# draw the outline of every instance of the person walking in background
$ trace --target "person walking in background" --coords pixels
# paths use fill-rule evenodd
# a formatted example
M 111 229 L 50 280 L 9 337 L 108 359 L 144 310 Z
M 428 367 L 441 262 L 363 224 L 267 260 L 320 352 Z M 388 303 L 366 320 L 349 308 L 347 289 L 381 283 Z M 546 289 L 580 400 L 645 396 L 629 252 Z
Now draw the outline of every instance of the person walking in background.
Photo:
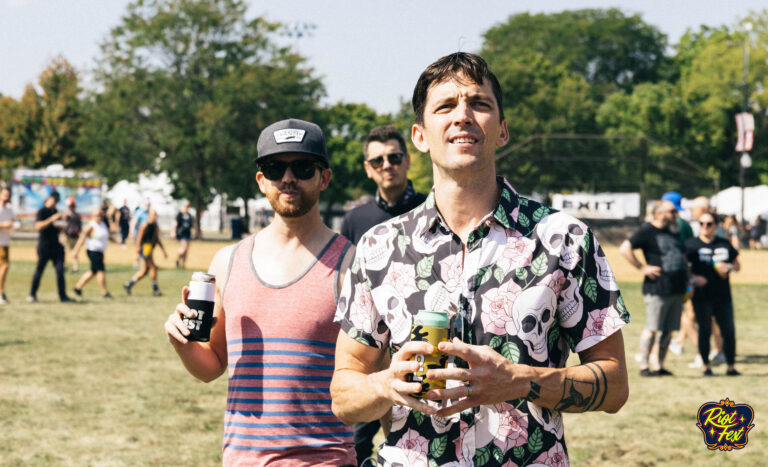
M 82 228 L 82 219 L 80 215 L 76 210 L 76 203 L 74 197 L 69 197 L 67 200 L 67 209 L 63 216 L 65 224 L 64 232 L 66 245 L 69 251 L 72 251 L 80 236 Z M 73 254 L 72 259 L 73 262 L 71 271 L 74 273 L 79 271 L 79 260 L 77 256 Z
M 699 328 L 698 345 L 700 355 L 703 361 L 703 376 L 713 376 L 710 364 L 709 346 L 712 318 L 716 320 L 721 331 L 727 368 L 726 375 L 735 376 L 740 374 L 735 368 L 735 333 L 734 316 L 729 277 L 731 271 L 739 271 L 738 252 L 728 240 L 716 236 L 715 233 L 718 223 L 714 214 L 706 213 L 699 218 L 700 230 L 698 238 L 690 239 L 686 244 L 687 258 L 691 265 L 691 277 L 695 286 L 692 300 Z
M 64 303 L 75 302 L 66 293 L 66 288 L 64 272 L 65 265 L 65 252 L 64 247 L 59 240 L 59 235 L 66 225 L 62 219 L 62 214 L 55 209 L 60 197 L 58 192 L 52 191 L 44 201 L 44 206 L 36 213 L 36 221 L 34 225 L 39 234 L 37 249 L 38 259 L 32 279 L 31 286 L 27 301 L 31 303 L 38 302 L 37 294 L 44 269 L 48 261 L 52 261 L 54 266 L 57 278 L 57 287 L 60 301 Z
M 142 226 L 148 219 L 149 212 L 151 209 L 151 202 L 149 197 L 146 197 L 144 206 L 137 206 L 132 217 L 130 229 L 130 234 L 134 239 L 134 243 L 138 248 L 139 244 L 139 239 L 138 235 Z M 134 267 L 138 269 L 140 261 L 140 254 L 137 254 L 134 259 Z
M 677 235 L 677 209 L 671 201 L 659 201 L 652 206 L 652 221 L 644 224 L 628 239 L 621 244 L 620 251 L 627 261 L 645 274 L 642 290 L 646 305 L 646 324 L 641 336 L 641 376 L 664 376 L 673 374 L 664 368 L 664 363 L 672 333 L 679 329 L 684 295 L 688 281 L 687 263 L 684 253 L 684 247 Z M 658 368 L 655 372 L 649 369 L 649 359 L 656 335 L 659 334 L 658 345 Z M 644 265 L 634 255 L 634 249 L 642 249 L 645 261 Z
M 194 217 L 189 213 L 190 205 L 190 201 L 185 201 L 182 206 L 181 211 L 177 214 L 172 231 L 179 244 L 178 256 L 175 263 L 176 268 L 185 268 L 192 232 L 193 227 L 194 229 Z
M 325 226 L 319 212 L 318 197 L 329 185 L 331 178 L 324 136 L 319 126 L 302 120 L 291 119 L 274 123 L 263 130 L 257 142 L 257 184 L 275 212 L 273 221 L 262 230 L 218 251 L 209 268 L 216 285 L 213 326 L 209 342 L 187 341 L 189 332 L 182 319 L 194 315 L 187 305 L 188 287 L 182 289 L 182 299 L 165 323 L 165 332 L 188 372 L 207 383 L 226 373 L 229 378 L 222 465 L 334 466 L 355 464 L 351 430 L 332 414 L 329 384 L 333 369 L 333 353 L 339 326 L 332 321 L 342 278 L 351 261 L 353 248 L 347 239 Z
M 4 305 L 9 302 L 5 293 L 5 282 L 10 265 L 9 252 L 12 228 L 14 228 L 15 218 L 14 212 L 10 204 L 11 196 L 11 192 L 10 188 L 3 186 L 0 190 L 0 305 Z
M 154 209 L 150 209 L 146 223 L 142 224 L 137 235 L 137 254 L 142 261 L 140 269 L 131 279 L 131 280 L 123 284 L 126 294 L 130 295 L 132 287 L 148 273 L 152 283 L 153 295 L 157 297 L 162 296 L 158 286 L 157 279 L 158 268 L 153 259 L 153 253 L 156 246 L 159 246 L 165 258 L 168 257 L 165 249 L 159 237 L 159 228 L 157 224 L 157 213 Z
M 127 199 L 124 199 L 123 205 L 117 210 L 117 224 L 119 228 L 120 232 L 120 242 L 124 249 L 126 240 L 129 235 L 131 220 L 131 211 L 127 204 Z
M 403 136 L 393 125 L 374 127 L 366 137 L 363 144 L 363 163 L 367 176 L 376 183 L 377 189 L 374 199 L 346 213 L 341 228 L 341 234 L 348 238 L 353 244 L 357 244 L 364 233 L 374 226 L 391 218 L 405 213 L 419 205 L 426 199 L 426 195 L 416 192 L 407 176 L 410 165 L 410 159 Z M 357 465 L 362 464 L 364 460 L 372 455 L 373 439 L 380 427 L 379 421 L 355 423 L 355 447 L 357 455 Z
M 76 256 L 83 245 L 85 245 L 87 255 L 90 261 L 90 269 L 84 273 L 75 286 L 74 291 L 76 295 L 82 296 L 82 289 L 95 275 L 103 297 L 110 300 L 112 297 L 107 288 L 106 283 L 106 277 L 104 259 L 104 254 L 111 239 L 110 233 L 106 218 L 106 212 L 100 208 L 95 208 L 92 213 L 93 217 L 83 230 L 82 234 L 73 249 L 72 256 Z
M 364 168 L 368 177 L 376 183 L 377 189 L 374 199 L 346 213 L 341 228 L 341 234 L 348 238 L 355 245 L 365 232 L 375 225 L 407 212 L 420 204 L 426 199 L 426 195 L 416 192 L 407 176 L 410 165 L 410 159 L 403 136 L 393 125 L 375 127 L 369 133 L 363 143 Z

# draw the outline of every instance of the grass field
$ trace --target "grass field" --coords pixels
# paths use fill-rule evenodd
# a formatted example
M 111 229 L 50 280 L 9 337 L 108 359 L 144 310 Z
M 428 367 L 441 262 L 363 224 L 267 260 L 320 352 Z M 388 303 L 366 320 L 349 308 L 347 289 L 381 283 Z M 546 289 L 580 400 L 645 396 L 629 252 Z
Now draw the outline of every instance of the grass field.
M 87 285 L 80 303 L 65 305 L 58 303 L 52 267 L 45 271 L 37 305 L 24 302 L 33 268 L 30 243 L 11 246 L 13 265 L 5 288 L 12 303 L 0 309 L 0 465 L 75 465 L 112 466 L 155 465 L 219 465 L 227 382 L 222 378 L 210 384 L 201 383 L 186 373 L 167 341 L 162 325 L 179 297 L 179 290 L 190 278 L 190 270 L 162 269 L 159 278 L 164 297 L 152 297 L 148 279 L 138 284 L 127 298 L 119 285 L 133 273 L 130 252 L 113 245 L 107 253 L 108 283 L 116 300 L 103 301 L 94 282 Z M 745 256 L 747 269 L 757 271 L 757 284 L 734 284 L 737 330 L 737 368 L 745 374 L 737 378 L 718 377 L 703 379 L 698 369 L 687 368 L 695 353 L 689 344 L 682 356 L 671 355 L 667 365 L 676 377 L 641 379 L 633 357 L 645 316 L 639 284 L 616 268 L 633 322 L 624 329 L 630 377 L 630 399 L 619 414 L 590 413 L 566 416 L 566 436 L 574 465 L 765 465 L 768 415 L 768 346 L 764 335 L 768 327 L 768 281 L 761 280 L 768 251 Z M 699 405 L 727 397 L 739 403 L 749 403 L 755 408 L 755 428 L 749 433 L 749 444 L 742 450 L 728 453 L 707 451 L 695 421 Z M 193 245 L 191 267 L 204 270 L 214 251 L 225 243 L 207 242 Z M 175 246 L 169 242 L 169 260 L 160 262 L 169 267 L 175 258 Z M 79 275 L 69 273 L 66 277 L 69 291 Z M 714 373 L 722 374 L 725 367 L 719 366 Z

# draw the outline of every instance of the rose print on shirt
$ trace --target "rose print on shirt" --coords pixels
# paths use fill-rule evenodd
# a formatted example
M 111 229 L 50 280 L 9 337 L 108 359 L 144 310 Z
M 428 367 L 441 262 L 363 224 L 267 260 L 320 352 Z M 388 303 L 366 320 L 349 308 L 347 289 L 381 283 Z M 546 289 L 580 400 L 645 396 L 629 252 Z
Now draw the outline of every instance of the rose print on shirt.
M 349 308 L 349 318 L 354 327 L 366 333 L 370 334 L 374 332 L 374 308 L 373 299 L 370 291 L 365 283 L 358 283 L 354 285 L 355 291 L 354 299 Z
M 517 446 L 520 446 L 527 443 L 528 439 L 528 417 L 526 413 L 516 409 L 512 405 L 505 403 L 495 405 L 499 418 L 499 424 L 496 432 L 494 436 L 494 444 L 500 448 L 502 452 L 506 452 Z
M 419 290 L 416 285 L 416 279 L 415 268 L 413 265 L 409 265 L 399 262 L 393 262 L 388 270 L 383 282 L 384 285 L 389 285 L 396 289 L 403 298 L 407 298 L 411 295 Z
M 490 333 L 498 335 L 515 335 L 517 331 L 517 325 L 514 321 L 513 306 L 518 296 L 522 290 L 515 282 L 510 281 L 499 287 L 492 289 L 483 294 L 481 318 L 484 331 Z
M 395 445 L 403 451 L 409 466 L 427 466 L 427 453 L 429 448 L 427 439 L 419 435 L 414 429 L 408 429 Z
M 538 456 L 535 460 L 536 463 L 548 466 L 559 467 L 566 467 L 570 464 L 561 443 L 556 443 L 552 448 Z
M 531 262 L 536 245 L 535 241 L 523 236 L 517 232 L 513 232 L 512 236 L 508 237 L 506 245 L 497 264 L 506 275 L 511 271 L 529 265 Z

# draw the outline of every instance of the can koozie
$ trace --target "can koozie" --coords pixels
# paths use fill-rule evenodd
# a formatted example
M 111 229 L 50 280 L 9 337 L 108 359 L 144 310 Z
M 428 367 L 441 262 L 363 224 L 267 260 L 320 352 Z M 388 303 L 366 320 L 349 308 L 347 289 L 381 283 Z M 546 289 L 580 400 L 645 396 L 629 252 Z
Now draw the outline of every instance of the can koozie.
M 430 354 L 416 354 L 411 360 L 419 363 L 419 368 L 416 372 L 406 375 L 406 380 L 410 382 L 421 382 L 422 390 L 412 395 L 416 397 L 422 397 L 431 389 L 440 389 L 445 388 L 445 380 L 435 380 L 426 378 L 426 374 L 429 369 L 445 369 L 449 356 L 438 351 L 438 343 L 442 341 L 448 341 L 450 321 L 445 313 L 421 311 L 415 317 L 411 332 L 411 341 L 425 341 L 433 345 L 434 351 Z

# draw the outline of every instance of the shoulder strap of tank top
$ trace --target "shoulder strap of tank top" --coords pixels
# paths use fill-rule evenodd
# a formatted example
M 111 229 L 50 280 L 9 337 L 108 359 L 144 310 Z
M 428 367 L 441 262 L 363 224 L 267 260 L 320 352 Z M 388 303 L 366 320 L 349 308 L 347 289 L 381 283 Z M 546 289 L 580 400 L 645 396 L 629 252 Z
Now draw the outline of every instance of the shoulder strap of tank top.
M 346 237 L 336 234 L 338 238 L 334 239 L 337 241 L 344 242 L 344 245 L 336 264 L 334 268 L 333 282 L 333 287 L 334 297 L 337 302 L 339 298 L 339 291 L 340 287 L 339 280 L 341 266 L 346 255 L 352 244 Z
M 256 235 L 254 234 L 239 241 L 233 248 L 229 258 L 223 284 L 221 288 L 221 302 L 223 307 L 224 295 L 233 263 L 236 255 L 238 251 L 245 242 L 252 239 Z

